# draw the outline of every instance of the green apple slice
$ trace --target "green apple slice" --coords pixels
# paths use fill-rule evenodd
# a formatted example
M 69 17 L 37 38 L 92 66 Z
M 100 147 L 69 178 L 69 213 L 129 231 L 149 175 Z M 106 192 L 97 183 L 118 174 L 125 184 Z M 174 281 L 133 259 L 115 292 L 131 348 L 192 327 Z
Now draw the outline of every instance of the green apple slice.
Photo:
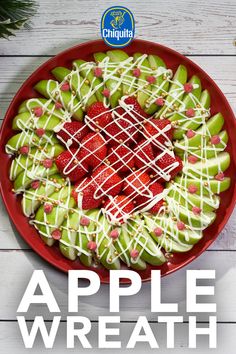
M 183 246 L 182 250 L 184 250 L 184 248 L 185 244 L 189 245 L 193 245 L 197 243 L 203 236 L 203 234 L 201 230 L 189 230 L 191 229 L 178 230 L 177 226 L 175 221 L 172 220 L 172 218 L 165 215 L 161 215 L 159 216 L 155 216 L 147 217 L 153 219 L 154 223 L 156 224 L 152 226 L 154 227 L 160 227 L 163 231 L 164 235 L 166 234 L 168 238 L 169 238 L 175 241 L 175 246 L 179 243 L 184 245 Z M 152 233 L 154 238 L 155 239 L 161 236 L 156 236 L 153 231 L 153 229 L 152 228 Z M 177 252 L 181 252 L 180 251 L 179 247 Z
M 170 86 L 169 91 L 167 94 L 166 98 L 166 102 L 171 105 L 176 104 L 174 105 L 179 106 L 181 101 L 184 94 L 184 90 L 182 89 L 182 85 L 186 83 L 187 79 L 187 70 L 185 66 L 183 65 L 179 65 L 178 69 L 177 69 L 172 82 Z M 168 107 L 169 106 L 165 105 L 156 113 L 155 117 L 161 117 L 161 116 L 166 114 L 167 112 Z
M 217 196 L 212 196 L 211 198 L 207 196 L 201 196 L 197 194 L 194 194 L 188 193 L 188 190 L 182 189 L 180 190 L 176 185 L 175 189 L 171 189 L 166 198 L 166 200 L 168 204 L 172 204 L 172 199 L 173 199 L 186 208 L 187 208 L 192 211 L 193 206 L 199 207 L 202 211 L 202 212 L 206 212 L 213 211 L 219 208 L 220 200 L 221 199 Z
M 57 167 L 55 163 L 54 162 L 51 168 L 46 168 L 42 165 L 31 166 L 28 170 L 22 171 L 17 177 L 14 182 L 14 189 L 15 193 L 19 193 L 23 191 L 24 192 L 29 186 L 33 180 L 37 180 L 46 179 L 50 177 L 52 175 L 57 173 L 58 171 Z
M 118 104 L 119 100 L 122 96 L 122 85 L 119 85 L 119 76 L 118 71 L 119 67 L 118 63 L 116 67 L 111 67 L 110 62 L 111 62 L 109 57 L 104 53 L 99 52 L 94 54 L 94 59 L 95 57 L 96 62 L 101 63 L 107 61 L 108 63 L 107 69 L 103 76 L 104 82 L 105 87 L 109 89 L 111 93 L 109 100 L 112 108 L 116 107 Z M 110 77 L 108 79 L 106 75 Z
M 87 266 L 91 266 L 92 262 L 92 258 L 91 253 L 87 248 L 87 244 L 91 239 L 91 232 L 95 230 L 94 218 L 93 214 L 97 215 L 98 211 L 96 210 L 89 211 L 85 216 L 91 220 L 89 226 L 82 226 L 79 221 L 84 214 L 81 210 L 74 209 L 72 214 L 65 220 L 62 226 L 63 230 L 59 245 L 61 253 L 67 258 L 71 260 L 75 260 L 78 256 L 83 264 Z
M 182 104 L 183 105 L 185 110 L 191 108 L 195 107 L 196 101 L 196 99 L 199 100 L 201 95 L 201 82 L 200 78 L 195 75 L 189 80 L 189 83 L 193 85 L 197 85 L 197 87 L 193 89 L 194 90 L 190 93 L 185 93 L 183 97 Z M 181 121 L 183 120 L 183 115 L 181 115 L 181 114 L 177 112 L 173 114 L 170 114 L 170 116 L 166 115 L 169 120 L 173 122 L 178 120 Z
M 133 248 L 133 241 L 130 236 L 127 227 L 127 225 L 123 225 L 119 228 L 115 228 L 119 230 L 119 236 L 117 240 L 114 241 L 114 245 L 121 259 L 127 266 L 137 270 L 142 270 L 146 269 L 146 264 L 139 256 L 137 259 L 133 259 L 130 255 L 130 253 Z
M 76 96 L 73 95 L 71 91 L 64 91 L 60 90 L 60 86 L 58 82 L 54 80 L 41 80 L 41 81 L 37 83 L 34 87 L 35 90 L 47 98 L 53 99 L 55 102 L 59 100 L 63 105 L 71 114 L 74 118 L 74 119 L 81 120 L 83 119 L 83 111 L 79 102 Z
M 27 112 L 33 109 L 34 108 L 39 106 L 43 108 L 43 107 L 47 107 L 50 109 L 51 109 L 55 106 L 54 105 L 50 100 L 43 98 L 33 98 L 23 101 L 20 105 L 18 111 L 19 115 L 21 113 Z
M 93 72 L 94 68 L 94 63 L 89 63 L 83 60 L 80 59 L 78 60 L 73 61 L 73 66 L 75 70 L 79 71 L 79 72 L 84 79 L 88 80 L 97 98 L 97 100 L 102 102 L 104 98 L 102 92 L 104 88 L 103 79 L 99 77 L 96 77 Z
M 48 131 L 53 131 L 55 127 L 62 123 L 64 119 L 62 117 L 54 115 L 43 115 L 39 118 L 33 119 L 30 113 L 28 112 L 24 112 L 19 114 L 13 119 L 12 128 L 14 130 L 24 130 L 28 128 L 42 128 Z
M 174 134 L 174 139 L 182 139 L 183 135 L 189 130 L 193 130 L 195 131 L 206 119 L 205 112 L 203 116 L 201 109 L 200 109 L 196 111 L 196 116 L 190 119 L 181 125 L 181 127 L 177 129 L 175 129 Z M 210 95 L 208 91 L 209 90 L 204 90 L 201 95 L 200 100 L 200 105 L 205 109 L 209 109 L 210 105 Z
M 150 83 L 149 85 L 146 79 L 148 75 L 149 76 L 151 72 L 150 65 L 148 59 L 141 53 L 135 53 L 133 57 L 135 61 L 139 61 L 137 67 L 141 69 L 141 73 L 137 81 L 137 86 L 139 89 L 137 92 L 137 100 L 143 109 L 144 107 L 145 109 L 145 104 L 151 93 L 152 87 Z
M 9 154 L 13 154 L 17 152 L 20 148 L 24 146 L 37 147 L 44 145 L 48 143 L 52 145 L 56 144 L 60 144 L 56 137 L 54 133 L 50 132 L 45 132 L 45 134 L 41 137 L 40 137 L 32 131 L 28 130 L 30 131 L 23 131 L 11 137 L 8 141 L 5 147 L 6 153 Z
M 219 144 L 215 144 L 215 145 L 210 144 L 206 145 L 207 146 L 202 149 L 204 149 L 203 151 L 201 150 L 194 151 L 194 154 L 200 157 L 207 158 L 207 159 L 215 157 L 217 157 L 217 154 L 224 151 L 227 145 L 228 140 L 228 136 L 227 131 L 223 131 L 219 133 L 220 140 L 221 140 Z
M 85 107 L 89 106 L 95 102 L 97 101 L 96 96 L 92 93 L 92 89 L 89 84 L 87 84 L 85 79 L 77 72 L 72 70 L 72 71 L 64 67 L 57 67 L 52 70 L 52 73 L 59 82 L 66 80 L 70 81 L 70 85 L 76 93 L 78 99 Z
M 152 114 L 156 112 L 159 108 L 155 103 L 150 103 L 157 99 L 164 91 L 164 93 L 168 91 L 169 83 L 169 82 L 166 78 L 164 81 L 164 77 L 163 73 L 164 73 L 166 69 L 166 65 L 164 61 L 159 57 L 155 55 L 148 55 L 148 59 L 151 70 L 155 71 L 159 70 L 158 73 L 156 77 L 156 81 L 154 85 L 152 85 L 152 91 L 151 96 L 146 102 L 145 106 L 145 110 L 148 114 Z
M 13 160 L 11 164 L 10 171 L 10 178 L 11 180 L 15 180 L 16 178 L 22 171 L 27 170 L 33 165 L 37 164 L 47 158 L 57 157 L 58 155 L 64 151 L 64 147 L 58 144 L 53 145 L 47 144 L 41 150 L 35 147 L 29 149 L 29 153 L 26 155 L 20 155 Z
M 97 247 L 96 253 L 97 257 L 101 263 L 106 269 L 113 270 L 119 270 L 120 268 L 120 263 L 119 259 L 116 254 L 116 250 L 112 242 L 112 240 L 109 236 L 110 230 L 111 232 L 112 225 L 110 225 L 108 221 L 104 215 L 102 215 L 99 219 L 99 221 L 97 227 L 96 239 Z
M 40 186 L 36 189 L 30 188 L 26 191 L 23 193 L 22 204 L 23 213 L 28 217 L 32 215 L 34 215 L 35 211 L 37 210 L 41 203 L 41 201 L 45 196 L 48 197 L 53 193 L 54 193 L 56 189 L 60 189 L 63 184 L 64 184 L 64 180 L 60 177 L 62 176 L 55 174 L 57 175 L 52 175 L 51 178 L 46 180 L 42 183 L 40 183 Z
M 27 111 L 20 113 L 14 117 L 14 118 L 12 122 L 12 129 L 15 130 L 23 130 L 33 126 L 31 117 L 32 117 L 31 113 Z
M 195 136 L 189 139 L 185 136 L 185 138 L 174 143 L 176 152 L 187 151 L 189 147 L 199 147 L 202 143 L 202 139 L 203 139 L 207 142 L 209 141 L 210 137 L 218 134 L 221 130 L 224 124 L 224 119 L 221 113 L 217 113 L 217 114 L 213 116 L 207 121 L 205 125 L 203 125 L 195 131 Z
M 78 252 L 76 245 L 77 235 L 77 231 L 79 216 L 77 213 L 73 213 L 65 220 L 61 227 L 63 231 L 62 232 L 61 238 L 59 241 L 59 245 L 60 251 L 64 257 L 65 257 L 73 261 L 77 258 Z
M 181 241 L 180 242 L 179 233 L 172 234 L 172 233 L 167 231 L 167 229 L 161 236 L 157 237 L 154 232 L 155 228 L 160 227 L 162 226 L 159 220 L 152 217 L 146 216 L 144 217 L 147 228 L 148 231 L 155 243 L 156 243 L 160 246 L 158 247 L 164 248 L 166 252 L 177 252 L 179 253 L 184 252 L 188 252 L 194 246 L 191 244 L 186 244 L 185 242 Z
M 215 219 L 216 216 L 214 212 L 208 212 L 202 213 L 198 215 L 195 214 L 187 208 L 181 205 L 176 201 L 172 197 L 172 200 L 170 204 L 168 204 L 168 207 L 171 214 L 175 216 L 178 220 L 180 220 L 191 227 L 193 229 L 202 230 L 209 226 Z
M 77 241 L 77 245 L 81 251 L 79 256 L 81 263 L 85 265 L 86 266 L 91 266 L 92 262 L 92 255 L 90 251 L 88 253 L 88 249 L 87 246 L 88 242 L 92 240 L 92 236 L 94 236 L 96 229 L 99 213 L 100 211 L 97 209 L 92 209 L 94 210 L 90 210 L 86 213 L 86 217 L 90 218 L 90 223 L 86 230 L 84 229 L 80 226 L 81 230 L 78 235 Z
M 101 63 L 107 56 L 105 53 L 101 52 L 97 52 L 93 54 L 94 58 L 96 63 Z
M 151 55 L 148 55 L 148 59 L 151 70 L 153 70 L 153 71 L 159 68 L 160 67 L 166 68 L 166 64 L 165 63 L 159 56 L 153 54 L 149 54 Z M 164 78 L 158 77 L 159 82 L 161 83 L 163 79 Z
M 223 181 L 218 181 L 214 179 L 206 180 L 194 179 L 188 178 L 181 176 L 183 177 L 176 177 L 175 179 L 175 183 L 181 187 L 183 187 L 187 188 L 191 185 L 195 185 L 197 187 L 197 191 L 196 194 L 202 194 L 206 196 L 214 194 L 220 194 L 220 193 L 225 191 L 230 187 L 230 183 L 231 181 L 229 177 L 225 177 Z
M 194 176 L 205 178 L 209 176 L 214 176 L 218 174 L 219 172 L 223 172 L 229 167 L 230 163 L 230 154 L 227 152 L 220 152 L 217 157 L 203 160 L 196 162 L 198 163 L 192 164 L 188 162 L 185 163 L 183 169 L 183 173 L 191 177 Z
M 64 221 L 65 217 L 69 217 L 69 213 L 71 209 L 75 206 L 75 202 L 74 198 L 70 197 L 71 187 L 64 187 L 58 192 L 53 193 L 48 199 L 47 197 L 47 202 L 52 204 L 55 202 L 60 204 L 54 206 L 50 214 L 46 214 L 44 210 L 44 204 L 39 208 L 36 214 L 35 218 L 32 223 L 38 230 L 42 238 L 47 245 L 51 246 L 54 244 L 54 240 L 51 236 L 52 232 L 60 227 Z
M 130 56 L 122 50 L 110 50 L 112 51 L 107 51 L 107 54 L 112 62 L 118 64 L 124 62 L 123 65 L 125 68 L 120 69 L 120 73 L 122 80 L 122 91 L 123 95 L 131 95 L 135 90 L 135 86 L 134 86 L 136 79 L 133 75 L 131 70 L 129 69 L 133 63 L 132 62 L 132 57 L 128 57 Z
M 138 251 L 141 258 L 143 260 L 152 265 L 159 265 L 163 264 L 166 260 L 163 254 L 160 249 L 155 243 L 149 233 L 145 227 L 144 221 L 140 219 L 137 216 L 136 220 L 129 223 L 130 229 L 130 233 L 132 234 L 133 232 L 133 247 Z
M 16 178 L 19 174 L 20 173 L 25 170 L 32 166 L 34 157 L 38 161 L 37 156 L 39 153 L 41 157 L 42 153 L 38 148 L 34 147 L 30 147 L 29 149 L 29 153 L 27 155 L 23 155 L 21 153 L 19 156 L 12 160 L 10 169 L 9 173 L 9 177 L 12 181 L 16 179 Z
M 196 228 L 202 230 L 206 228 L 211 225 L 214 221 L 216 217 L 216 214 L 213 212 L 209 212 L 201 213 L 201 215 L 196 215 L 192 212 L 181 206 L 179 208 L 179 217 L 181 221 L 188 225 L 192 228 Z

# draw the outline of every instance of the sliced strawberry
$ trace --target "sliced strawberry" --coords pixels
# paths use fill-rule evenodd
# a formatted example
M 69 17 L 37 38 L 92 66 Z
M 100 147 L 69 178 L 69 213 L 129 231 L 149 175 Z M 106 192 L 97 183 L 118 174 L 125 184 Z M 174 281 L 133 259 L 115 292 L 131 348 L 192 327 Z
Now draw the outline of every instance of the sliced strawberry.
M 112 112 L 107 108 L 106 108 L 102 102 L 95 102 L 88 108 L 87 115 L 87 120 L 92 129 L 101 129 L 105 127 L 110 123 L 111 123 L 113 119 L 112 116 Z
M 132 213 L 134 209 L 134 205 L 131 199 L 129 198 L 125 195 L 118 195 L 116 196 L 110 200 L 108 199 L 106 203 L 104 204 L 104 208 L 109 219 L 114 222 L 123 223 L 129 218 Z
M 136 142 L 137 139 L 139 134 L 138 129 L 127 119 L 123 117 L 118 117 L 116 116 L 113 122 L 110 124 L 105 128 L 106 136 L 107 139 L 111 145 L 116 145 L 120 143 L 124 143 L 128 145 L 133 142 Z
M 125 172 L 131 170 L 134 166 L 134 155 L 132 150 L 127 147 L 123 145 L 116 145 L 118 146 L 111 147 L 109 151 L 108 152 L 107 160 L 109 161 L 111 167 L 115 169 L 118 172 Z
M 123 183 L 122 179 L 111 166 L 101 165 L 93 172 L 91 177 L 97 187 L 97 191 L 96 195 L 101 197 L 109 195 L 114 196 L 118 194 L 121 190 L 123 185 Z
M 132 108 L 130 113 L 129 116 L 130 121 L 134 123 L 141 122 L 145 119 L 147 119 L 149 116 L 141 107 L 137 100 L 134 96 L 129 96 L 124 99 L 124 101 L 127 105 L 131 105 Z
M 83 181 L 76 184 L 72 192 L 72 196 L 78 204 L 79 207 L 85 210 L 93 209 L 98 207 L 100 206 L 102 202 L 102 198 L 95 198 L 95 194 L 97 189 L 95 184 L 94 183 L 91 178 L 87 177 L 83 180 Z M 79 195 L 80 193 L 81 198 L 80 200 Z
M 154 155 L 153 150 L 151 143 L 148 142 L 148 140 L 144 139 L 137 144 L 134 150 L 135 154 L 135 165 L 139 168 L 141 168 L 146 165 L 151 163 L 154 159 Z
M 173 136 L 173 129 L 171 125 L 171 122 L 167 119 L 150 119 L 147 123 L 144 128 L 144 135 L 149 139 L 151 139 L 151 141 L 156 147 L 160 147 L 160 145 L 165 145 L 165 144 L 168 140 L 172 140 Z
M 124 186 L 123 190 L 125 194 L 134 197 L 141 194 L 146 194 L 145 192 L 147 189 L 147 187 L 151 180 L 149 176 L 146 172 L 140 170 L 132 172 L 130 175 L 129 174 L 126 178 L 124 182 Z
M 163 192 L 164 188 L 161 183 L 155 182 L 148 186 L 148 191 L 144 194 L 148 194 L 151 196 L 139 196 L 136 198 L 137 206 L 139 206 L 141 210 L 154 200 L 154 197 Z M 152 204 L 149 210 L 152 213 L 156 213 L 159 211 L 163 204 L 163 199 L 162 199 L 158 201 L 153 205 Z
M 55 161 L 58 169 L 60 173 L 64 176 L 69 178 L 72 182 L 77 181 L 85 175 L 88 171 L 88 167 L 86 163 L 84 162 L 80 162 L 78 159 L 78 150 L 73 148 L 74 149 L 64 151 L 59 155 L 57 157 Z
M 102 136 L 101 134 L 92 132 L 93 133 L 89 133 L 86 137 L 84 137 L 81 143 L 81 148 L 79 154 L 79 158 L 93 168 L 99 165 L 105 158 L 107 153 L 107 149 L 105 140 Z
M 57 137 L 59 137 L 59 139 L 63 141 L 63 143 L 67 144 L 68 140 L 72 140 L 70 141 L 73 143 L 68 145 L 73 148 L 78 146 L 78 145 L 85 136 L 89 133 L 89 129 L 83 122 L 77 121 L 74 121 L 70 122 L 66 122 L 63 126 L 61 130 L 57 133 Z
M 176 156 L 172 157 L 169 153 L 165 153 L 161 158 L 157 160 L 157 164 L 161 170 L 165 173 L 170 175 L 171 177 L 172 178 L 180 172 L 183 168 L 183 164 L 181 158 L 178 156 Z M 178 164 L 175 168 L 175 163 L 176 165 L 178 162 Z

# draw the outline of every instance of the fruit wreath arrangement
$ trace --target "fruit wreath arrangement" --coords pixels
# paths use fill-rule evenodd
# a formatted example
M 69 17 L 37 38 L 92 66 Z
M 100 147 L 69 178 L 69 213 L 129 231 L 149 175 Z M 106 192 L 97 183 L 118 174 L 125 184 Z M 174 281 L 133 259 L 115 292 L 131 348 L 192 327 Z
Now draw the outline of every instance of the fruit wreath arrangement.
M 112 50 L 105 53 L 94 53 L 94 61 L 75 60 L 71 68 L 57 67 L 52 70 L 55 80 L 41 80 L 34 89 L 44 97 L 28 99 L 21 104 L 17 116 L 13 119 L 12 128 L 17 133 L 6 143 L 6 153 L 13 156 L 9 175 L 14 184 L 13 193 L 22 194 L 22 211 L 36 229 L 42 239 L 49 247 L 57 243 L 62 254 L 71 260 L 79 259 L 86 266 L 101 265 L 108 269 L 119 269 L 122 262 L 133 269 L 142 270 L 148 265 L 162 265 L 175 252 L 188 252 L 203 236 L 203 230 L 213 223 L 220 203 L 220 194 L 230 186 L 230 178 L 224 174 L 230 163 L 230 156 L 225 150 L 228 139 L 227 131 L 223 130 L 224 119 L 221 113 L 210 116 L 210 96 L 207 90 L 202 89 L 200 79 L 196 76 L 188 77 L 186 66 L 180 65 L 174 74 L 157 55 L 135 53 L 131 56 L 120 50 Z

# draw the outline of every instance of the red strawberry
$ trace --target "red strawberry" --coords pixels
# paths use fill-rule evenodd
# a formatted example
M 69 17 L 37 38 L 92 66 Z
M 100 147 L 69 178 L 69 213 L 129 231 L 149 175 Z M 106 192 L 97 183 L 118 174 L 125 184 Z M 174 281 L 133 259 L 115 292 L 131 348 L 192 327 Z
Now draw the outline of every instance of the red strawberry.
M 171 122 L 167 119 L 150 119 L 147 123 L 144 128 L 144 132 L 145 136 L 149 139 L 151 138 L 153 143 L 156 147 L 160 147 L 160 144 L 163 145 L 170 139 L 170 141 L 173 137 L 173 129 L 171 125 Z
M 179 156 L 175 156 L 175 159 L 178 163 L 179 161 L 179 164 L 175 169 L 171 171 L 171 174 L 172 178 L 180 172 L 181 172 L 183 168 L 183 164 L 182 160 Z
M 124 182 L 124 186 L 123 190 L 126 195 L 131 195 L 133 196 L 145 193 L 147 187 L 151 180 L 149 176 L 146 172 L 140 170 L 132 172 L 129 176 L 127 176 Z
M 107 159 L 110 163 L 111 167 L 115 169 L 118 172 L 124 172 L 128 171 L 134 167 L 134 155 L 132 151 L 127 147 L 123 145 L 119 145 L 117 146 L 111 147 L 108 153 Z
M 70 146 L 71 147 L 77 147 L 78 145 L 85 136 L 89 133 L 89 129 L 83 122 L 77 121 L 73 121 L 71 122 L 67 122 L 63 125 L 62 129 L 58 132 L 57 137 L 65 143 L 67 143 L 69 139 L 73 142 Z
M 113 118 L 112 117 L 112 112 L 107 108 L 106 108 L 102 102 L 94 102 L 88 109 L 87 114 L 88 118 L 86 118 L 88 122 L 92 129 L 99 129 L 103 128 L 112 122 Z
M 91 177 L 97 187 L 97 196 L 104 196 L 109 195 L 114 196 L 118 194 L 121 191 L 123 183 L 122 178 L 118 175 L 114 169 L 109 166 L 103 165 L 101 165 L 93 172 Z
M 181 158 L 178 156 L 176 156 L 172 157 L 169 153 L 165 153 L 161 158 L 157 160 L 157 164 L 159 167 L 161 169 L 166 173 L 170 175 L 172 179 L 175 175 L 176 175 L 182 170 L 183 166 L 183 164 Z M 172 165 L 176 163 L 178 163 L 178 166 L 174 167 L 174 165 Z
M 96 186 L 90 177 L 86 177 L 83 181 L 76 184 L 72 192 L 72 196 L 78 204 L 79 207 L 85 210 L 96 208 L 100 206 L 102 202 L 102 198 L 96 198 L 96 190 L 97 190 Z M 82 205 L 80 198 L 77 197 L 79 193 L 82 197 Z
M 116 221 L 120 223 L 124 223 L 131 214 L 132 214 L 134 207 L 132 200 L 125 195 L 118 195 L 111 199 L 112 200 L 107 200 L 107 201 L 104 205 L 104 210 L 105 208 L 108 218 L 112 221 Z
M 155 196 L 163 192 L 164 188 L 160 183 L 156 182 L 154 182 L 148 186 L 148 190 L 146 194 L 150 194 L 150 197 L 146 196 L 138 196 L 136 199 L 137 205 L 142 209 L 149 204 L 153 200 Z M 161 199 L 152 206 L 151 207 L 149 210 L 151 213 L 156 213 L 159 211 L 163 204 L 163 199 Z
M 86 137 L 84 137 L 81 143 L 81 148 L 79 154 L 79 158 L 86 162 L 89 166 L 93 167 L 93 168 L 100 164 L 105 158 L 107 153 L 107 148 L 105 143 L 105 139 L 98 133 L 97 133 L 91 132 L 93 133 L 89 133 Z
M 141 168 L 154 160 L 154 155 L 151 143 L 148 142 L 148 140 L 144 139 L 137 144 L 134 150 L 135 154 L 135 165 L 139 168 Z
M 60 173 L 69 178 L 73 182 L 78 180 L 82 177 L 88 172 L 88 168 L 87 164 L 83 162 L 79 162 L 78 157 L 78 150 L 73 148 L 74 149 L 64 151 L 59 155 L 57 157 L 55 161 L 58 169 Z
M 124 99 L 124 101 L 127 105 L 131 105 L 132 107 L 130 114 L 127 113 L 126 117 L 129 116 L 129 120 L 134 123 L 141 122 L 146 118 L 150 117 L 149 116 L 141 107 L 137 100 L 134 96 L 129 96 Z
M 128 145 L 132 142 L 136 142 L 139 133 L 137 128 L 127 119 L 123 117 L 118 117 L 116 116 L 114 121 L 105 128 L 106 136 L 107 139 L 111 145 L 117 145 L 117 143 L 121 143 L 123 142 Z

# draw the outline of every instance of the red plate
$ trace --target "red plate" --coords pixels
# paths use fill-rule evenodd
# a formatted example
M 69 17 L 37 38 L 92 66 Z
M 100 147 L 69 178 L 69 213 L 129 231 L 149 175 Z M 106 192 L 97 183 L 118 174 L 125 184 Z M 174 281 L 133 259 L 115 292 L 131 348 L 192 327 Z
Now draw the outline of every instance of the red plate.
M 34 91 L 33 87 L 39 80 L 53 78 L 50 72 L 55 66 L 65 66 L 70 68 L 72 61 L 79 58 L 85 60 L 93 60 L 93 52 L 104 51 L 111 49 L 101 40 L 97 40 L 81 44 L 65 51 L 49 60 L 38 68 L 25 82 L 19 90 L 13 100 L 7 112 L 1 128 L 0 143 L 0 151 L 1 171 L 0 180 L 2 197 L 11 218 L 20 234 L 23 238 L 32 248 L 36 252 L 44 259 L 59 269 L 65 272 L 71 269 L 86 269 L 78 260 L 73 262 L 63 257 L 60 253 L 58 248 L 54 246 L 51 248 L 44 244 L 34 227 L 29 225 L 28 220 L 23 214 L 21 208 L 21 197 L 17 197 L 11 192 L 12 184 L 8 177 L 8 174 L 11 160 L 5 152 L 5 145 L 8 140 L 13 134 L 11 127 L 12 120 L 17 113 L 19 105 L 26 99 L 34 97 L 39 97 L 38 93 Z M 210 77 L 197 65 L 190 60 L 173 50 L 158 44 L 141 40 L 134 40 L 129 46 L 124 49 L 128 54 L 138 52 L 158 55 L 163 58 L 169 68 L 176 70 L 179 64 L 183 64 L 187 67 L 189 76 L 195 74 L 199 76 L 201 80 L 203 88 L 209 90 L 212 99 L 211 108 L 211 115 L 221 111 L 225 119 L 225 127 L 229 135 L 229 141 L 227 149 L 231 156 L 231 164 L 226 174 L 232 178 L 232 181 L 230 189 L 221 194 L 221 205 L 217 212 L 217 217 L 215 223 L 205 230 L 203 239 L 195 245 L 191 251 L 183 254 L 174 254 L 170 261 L 160 267 L 154 267 L 148 266 L 146 270 L 138 272 L 144 282 L 150 280 L 150 275 L 151 269 L 160 269 L 163 276 L 171 273 L 183 267 L 198 257 L 217 237 L 225 225 L 234 208 L 236 200 L 236 150 L 234 146 L 236 133 L 236 126 L 234 114 L 222 92 Z M 102 282 L 109 283 L 109 272 L 102 268 L 91 268 L 98 273 Z

